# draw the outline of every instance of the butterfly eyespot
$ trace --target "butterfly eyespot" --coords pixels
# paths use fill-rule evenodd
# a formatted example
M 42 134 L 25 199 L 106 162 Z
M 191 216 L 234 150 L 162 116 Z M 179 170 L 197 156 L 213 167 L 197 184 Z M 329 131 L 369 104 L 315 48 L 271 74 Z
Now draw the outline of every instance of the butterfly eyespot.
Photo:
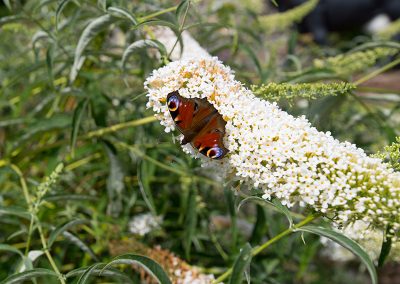
M 178 109 L 179 103 L 179 99 L 178 97 L 174 95 L 175 96 L 171 96 L 168 101 L 168 107 L 170 111 L 176 111 Z
M 207 157 L 214 159 L 216 159 L 220 158 L 223 154 L 224 153 L 222 149 L 218 147 L 212 147 L 214 148 L 210 148 L 207 152 Z

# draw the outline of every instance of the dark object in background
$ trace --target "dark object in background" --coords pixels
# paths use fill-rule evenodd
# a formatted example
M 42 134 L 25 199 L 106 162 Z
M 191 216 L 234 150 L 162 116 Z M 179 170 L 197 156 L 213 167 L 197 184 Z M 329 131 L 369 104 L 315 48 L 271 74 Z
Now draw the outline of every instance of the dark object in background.
M 379 14 L 386 14 L 392 22 L 400 17 L 400 0 L 320 0 L 317 6 L 299 25 L 300 32 L 304 33 L 311 32 L 316 43 L 321 44 L 328 44 L 328 33 L 332 31 L 342 31 L 360 28 Z M 282 0 L 278 2 L 280 11 L 285 11 L 295 7 L 307 1 L 308 0 Z

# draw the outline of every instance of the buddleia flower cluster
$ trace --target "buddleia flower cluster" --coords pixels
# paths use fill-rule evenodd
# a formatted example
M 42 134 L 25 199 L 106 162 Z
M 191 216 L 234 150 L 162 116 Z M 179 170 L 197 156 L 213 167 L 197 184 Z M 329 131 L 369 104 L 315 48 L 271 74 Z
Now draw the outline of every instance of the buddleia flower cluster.
M 158 228 L 159 228 L 160 224 L 163 218 L 159 216 L 155 217 L 150 213 L 144 213 L 135 216 L 130 220 L 128 224 L 128 228 L 131 233 L 136 234 L 140 236 L 143 236 Z
M 215 58 L 202 58 L 176 61 L 154 71 L 145 83 L 149 101 L 147 106 L 153 110 L 167 132 L 174 130 L 175 126 L 166 105 L 166 98 L 169 93 L 178 90 L 181 96 L 188 98 L 205 98 L 213 105 L 226 121 L 224 143 L 229 152 L 222 160 L 211 160 L 203 156 L 189 144 L 183 146 L 185 151 L 202 160 L 202 165 L 214 167 L 215 171 L 229 178 L 234 177 L 263 192 L 262 198 L 269 199 L 274 196 L 280 199 L 282 203 L 290 207 L 296 204 L 309 207 L 316 212 L 332 217 L 336 224 L 346 224 L 358 219 L 380 228 L 391 227 L 390 234 L 397 235 L 400 229 L 400 174 L 379 159 L 367 156 L 363 150 L 348 142 L 341 143 L 329 133 L 318 132 L 304 116 L 296 118 L 281 110 L 276 104 L 258 98 L 249 90 L 236 80 L 232 71 Z
M 158 246 L 151 248 L 138 241 L 133 238 L 111 241 L 109 244 L 109 248 L 111 255 L 116 256 L 126 253 L 127 251 L 147 256 L 159 263 L 168 274 L 169 277 L 173 284 L 208 284 L 215 280 L 214 275 L 203 273 L 198 267 L 192 266 L 168 250 L 162 249 Z M 160 283 L 151 276 L 148 272 L 139 266 L 134 266 L 134 268 L 140 272 L 142 283 Z

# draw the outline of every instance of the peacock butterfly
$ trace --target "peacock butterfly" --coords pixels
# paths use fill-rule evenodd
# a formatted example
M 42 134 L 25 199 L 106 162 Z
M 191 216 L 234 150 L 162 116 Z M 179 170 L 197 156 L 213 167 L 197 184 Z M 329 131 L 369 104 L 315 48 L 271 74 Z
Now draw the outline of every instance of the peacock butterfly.
M 212 159 L 222 159 L 229 151 L 223 146 L 223 139 L 225 132 L 225 127 L 226 123 L 212 104 L 205 99 L 193 98 L 191 99 L 182 97 L 178 91 L 173 91 L 167 95 L 167 105 L 170 113 L 177 127 L 183 135 L 184 137 L 181 143 L 183 145 L 190 143 L 204 155 Z

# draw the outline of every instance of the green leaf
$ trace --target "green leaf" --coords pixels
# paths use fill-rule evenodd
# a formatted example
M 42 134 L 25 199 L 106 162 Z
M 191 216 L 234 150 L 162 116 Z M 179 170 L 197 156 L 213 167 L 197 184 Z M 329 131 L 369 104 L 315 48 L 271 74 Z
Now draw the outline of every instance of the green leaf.
M 50 84 L 53 88 L 54 77 L 53 73 L 54 57 L 54 52 L 55 48 L 54 44 L 50 44 L 47 50 L 46 55 L 46 62 L 48 74 Z
M 107 0 L 98 0 L 97 2 L 97 6 L 103 11 L 105 12 L 107 7 Z
M 131 55 L 135 52 L 144 48 L 155 48 L 160 51 L 161 56 L 166 56 L 167 52 L 165 47 L 162 43 L 157 40 L 145 39 L 147 40 L 140 40 L 136 41 L 128 46 L 125 50 L 122 57 L 122 67 L 124 71 L 126 68 L 126 64 L 129 57 Z
M 268 232 L 268 225 L 269 223 L 266 214 L 266 209 L 265 207 L 258 204 L 256 206 L 257 213 L 256 216 L 256 222 L 253 229 L 250 240 L 248 241 L 252 244 L 258 244 L 261 242 L 262 238 L 266 236 Z
M 107 214 L 112 215 L 110 216 L 118 217 L 122 210 L 122 196 L 125 188 L 124 181 L 124 176 L 123 168 L 117 154 L 116 150 L 112 144 L 106 141 L 103 141 L 103 144 L 105 147 L 106 152 L 110 162 L 109 165 L 109 174 L 107 180 L 107 190 L 109 201 L 107 210 Z
M 195 187 L 196 186 L 192 184 L 190 190 L 188 198 L 188 204 L 186 208 L 185 228 L 184 241 L 183 246 L 184 244 L 185 255 L 188 260 L 190 260 L 190 255 L 191 247 L 197 224 L 197 204 L 196 200 L 197 196 L 197 191 Z
M 181 1 L 176 10 L 176 17 L 179 24 L 183 24 L 181 22 L 182 15 L 184 15 L 186 14 L 190 4 L 190 0 L 185 0 Z
M 35 137 L 44 132 L 49 132 L 57 130 L 63 129 L 70 126 L 71 122 L 70 115 L 64 114 L 56 114 L 49 118 L 46 118 L 35 121 L 25 128 L 29 129 L 23 133 L 14 143 L 13 148 L 17 148 L 18 147 L 25 142 Z
M 390 226 L 388 226 L 386 230 L 385 238 L 382 244 L 381 250 L 378 261 L 378 267 L 382 267 L 385 262 L 386 259 L 389 255 L 391 250 L 392 244 L 392 240 L 391 238 L 387 236 L 390 229 Z
M 251 61 L 253 61 L 254 64 L 258 72 L 259 76 L 262 80 L 260 81 L 263 81 L 264 77 L 263 70 L 260 63 L 259 58 L 252 48 L 246 44 L 240 44 L 239 43 L 238 48 L 244 51 L 249 57 Z
M 224 188 L 224 193 L 230 216 L 231 222 L 231 243 L 232 249 L 231 249 L 233 253 L 237 252 L 238 250 L 237 242 L 238 236 L 237 218 L 236 207 L 235 207 L 237 199 L 234 192 L 231 188 Z
M 33 35 L 31 41 L 32 47 L 34 52 L 36 52 L 36 43 L 41 40 L 46 39 L 50 38 L 49 37 L 48 33 L 44 31 L 40 30 Z
M 56 14 L 55 18 L 56 24 L 56 30 L 58 30 L 58 27 L 59 17 L 62 12 L 67 4 L 72 1 L 70 0 L 64 0 L 60 1 L 58 6 L 56 10 Z
M 245 198 L 241 201 L 237 207 L 237 211 L 239 211 L 241 207 L 241 206 L 250 201 L 255 201 L 259 204 L 264 205 L 268 205 L 272 206 L 280 212 L 284 214 L 288 220 L 289 221 L 289 225 L 292 226 L 293 224 L 293 219 L 290 212 L 287 207 L 281 204 L 279 200 L 275 198 L 270 201 L 257 196 L 250 196 Z
M 146 161 L 143 160 L 138 163 L 137 175 L 138 179 L 139 190 L 140 189 L 142 196 L 147 206 L 154 216 L 157 216 L 156 206 L 155 205 L 150 186 L 150 178 L 152 175 L 153 170 L 150 170 L 150 167 Z
M 377 284 L 378 283 L 376 271 L 374 265 L 369 256 L 359 244 L 344 235 L 343 234 L 327 228 L 314 226 L 306 226 L 296 229 L 299 231 L 307 232 L 319 235 L 328 238 L 346 248 L 358 257 L 359 257 L 362 262 L 366 266 L 368 270 L 373 284 Z
M 106 265 L 103 263 L 97 263 L 88 267 L 84 273 L 79 277 L 77 284 L 83 284 L 87 283 L 87 282 L 92 274 L 99 268 L 102 268 Z
M 124 19 L 128 19 L 133 25 L 137 25 L 137 21 L 133 14 L 131 14 L 128 10 L 118 7 L 110 7 L 106 9 L 111 15 Z
M 3 0 L 4 5 L 11 11 L 12 11 L 12 7 L 9 0 Z
M 88 223 L 88 221 L 87 220 L 77 219 L 78 220 L 73 220 L 68 222 L 64 224 L 59 226 L 52 231 L 49 237 L 48 242 L 48 248 L 51 248 L 52 245 L 58 236 L 72 227 L 82 224 Z
M 53 271 L 48 269 L 40 268 L 36 268 L 34 269 L 15 274 L 12 275 L 3 280 L 0 284 L 7 284 L 20 283 L 27 280 L 30 280 L 37 277 L 58 277 L 58 275 Z
M 103 268 L 105 269 L 111 266 L 117 264 L 135 264 L 140 266 L 144 269 L 162 284 L 172 284 L 172 283 L 167 274 L 159 264 L 153 260 L 145 256 L 134 254 L 125 254 L 116 257 Z
M 231 284 L 242 284 L 244 274 L 246 269 L 249 265 L 251 261 L 252 255 L 252 250 L 251 246 L 248 242 L 241 250 L 239 254 L 234 263 L 231 276 L 228 283 Z
M 80 101 L 75 109 L 72 120 L 71 140 L 71 152 L 72 158 L 74 155 L 74 151 L 78 134 L 80 125 L 84 114 L 87 108 L 89 100 L 85 99 Z
M 277 4 L 276 0 L 270 0 L 271 2 L 275 7 L 279 7 L 278 2 Z
M 48 195 L 43 198 L 44 200 L 57 202 L 58 201 L 94 201 L 98 200 L 98 197 L 89 195 L 73 194 L 55 194 L 53 195 Z
M 0 251 L 6 251 L 18 254 L 19 256 L 24 257 L 23 253 L 21 251 L 14 247 L 10 245 L 6 244 L 0 244 Z
M 67 231 L 63 231 L 62 234 L 66 239 L 75 245 L 83 251 L 89 254 L 92 259 L 96 261 L 98 261 L 98 259 L 97 257 L 91 248 L 88 246 L 76 236 L 71 233 Z
M 11 206 L 6 207 L 0 206 L 0 218 L 2 214 L 3 215 L 11 215 L 23 218 L 24 219 L 30 220 L 31 218 L 31 217 L 30 213 L 25 210 L 24 208 L 20 207 L 9 207 Z
M 293 220 L 289 210 L 286 206 L 282 205 L 280 201 L 276 198 L 273 198 L 272 201 L 273 205 L 282 213 L 285 215 L 289 223 L 289 226 L 292 227 L 293 225 Z
M 174 23 L 162 20 L 150 20 L 152 21 L 147 21 L 139 23 L 136 27 L 136 28 L 140 28 L 142 26 L 164 26 L 170 28 L 177 36 L 179 33 L 179 26 L 178 26 Z
M 91 21 L 83 31 L 78 42 L 75 52 L 74 61 L 72 68 L 70 72 L 70 81 L 73 82 L 76 78 L 79 71 L 85 59 L 86 58 L 82 56 L 85 49 L 90 42 L 99 32 L 103 30 L 112 23 L 116 20 L 116 18 L 108 14 L 99 17 Z
M 131 277 L 118 270 L 114 268 L 106 268 L 108 269 L 100 268 L 96 268 L 91 270 L 91 275 L 106 277 L 119 278 L 123 279 L 124 283 L 132 283 L 132 281 Z M 79 268 L 73 270 L 69 272 L 65 275 L 67 279 L 70 278 L 79 276 L 85 273 L 91 266 L 87 267 Z M 105 265 L 104 263 L 103 266 Z
M 10 15 L 12 16 L 8 16 L 2 17 L 0 19 L 0 28 L 3 24 L 4 25 L 8 23 L 15 22 L 24 18 L 20 15 Z
M 25 257 L 23 253 L 19 250 L 12 246 L 7 244 L 0 244 L 0 251 L 6 251 L 18 254 L 21 258 L 21 260 L 17 266 L 17 271 L 20 272 L 27 269 L 32 269 L 33 267 L 31 259 L 29 257 Z

